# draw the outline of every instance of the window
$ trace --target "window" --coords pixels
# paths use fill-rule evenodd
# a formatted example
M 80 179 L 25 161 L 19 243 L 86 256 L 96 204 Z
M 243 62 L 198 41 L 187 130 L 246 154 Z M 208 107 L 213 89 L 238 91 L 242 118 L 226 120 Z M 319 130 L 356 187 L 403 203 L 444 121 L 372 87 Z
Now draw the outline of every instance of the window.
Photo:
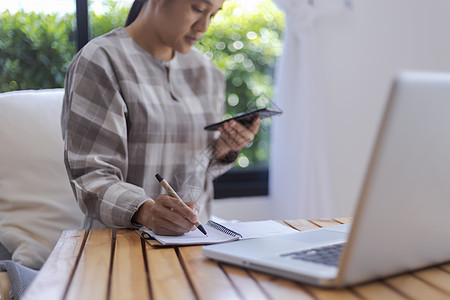
M 4 67 L 0 75 L 0 91 L 6 91 L 22 89 L 63 87 L 66 69 L 78 49 L 90 39 L 105 33 L 124 24 L 132 0 L 76 0 L 76 14 L 73 0 L 46 0 L 45 4 L 31 0 L 22 0 L 23 8 L 12 2 L 0 5 L 0 22 L 3 29 L 0 33 L 0 64 Z M 270 105 L 273 95 L 273 73 L 276 60 L 281 51 L 281 31 L 283 27 L 284 16 L 270 0 L 226 0 L 222 10 L 213 20 L 207 33 L 196 46 L 224 72 L 227 78 L 227 117 L 245 111 Z M 234 168 L 216 181 L 216 198 L 234 196 L 267 195 L 270 134 L 270 119 L 265 119 L 262 123 L 260 132 L 255 138 L 254 142 L 242 151 Z M 42 7 L 50 8 L 43 11 Z
M 207 57 L 214 61 L 219 68 L 223 70 L 227 78 L 227 106 L 225 118 L 248 110 L 270 106 L 273 95 L 273 75 L 276 59 L 281 51 L 281 30 L 283 26 L 283 15 L 270 0 L 253 1 L 249 0 L 241 0 L 239 1 L 225 1 L 223 9 L 212 22 L 208 31 L 196 47 L 205 53 Z M 268 166 L 270 139 L 270 127 L 271 119 L 263 119 L 261 128 L 253 143 L 243 150 L 237 160 L 236 166 L 229 172 L 216 180 L 215 198 L 234 196 L 266 195 L 268 191 Z

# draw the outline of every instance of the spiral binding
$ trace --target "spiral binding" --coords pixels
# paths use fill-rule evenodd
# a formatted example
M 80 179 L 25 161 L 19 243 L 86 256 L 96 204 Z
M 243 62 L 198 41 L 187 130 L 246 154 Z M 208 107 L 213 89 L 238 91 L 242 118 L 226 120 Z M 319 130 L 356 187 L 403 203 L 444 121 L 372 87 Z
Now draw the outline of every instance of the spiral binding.
M 223 232 L 229 235 L 234 237 L 239 236 L 240 238 L 244 237 L 242 235 L 220 224 L 210 220 L 206 223 L 210 226 L 214 228 L 219 231 Z

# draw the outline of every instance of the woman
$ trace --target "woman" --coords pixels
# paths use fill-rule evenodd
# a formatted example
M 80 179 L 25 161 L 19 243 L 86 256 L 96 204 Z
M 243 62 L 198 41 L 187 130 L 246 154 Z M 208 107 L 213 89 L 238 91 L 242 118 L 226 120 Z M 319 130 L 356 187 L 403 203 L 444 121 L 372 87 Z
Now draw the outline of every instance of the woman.
M 191 49 L 208 28 L 211 18 L 222 8 L 223 0 L 135 0 L 124 28 L 119 28 L 88 43 L 75 57 L 69 67 L 66 77 L 62 121 L 63 134 L 65 141 L 65 164 L 73 190 L 81 209 L 86 215 L 84 228 L 146 226 L 158 234 L 177 235 L 193 230 L 200 210 L 200 219 L 203 223 L 210 215 L 209 205 L 213 195 L 213 179 L 231 167 L 239 151 L 252 140 L 259 129 L 259 117 L 248 128 L 232 120 L 219 129 L 220 135 L 203 130 L 203 126 L 220 120 L 224 114 L 225 79 L 213 64 L 197 51 Z M 191 208 L 177 205 L 177 201 L 166 194 L 154 176 L 160 172 Z

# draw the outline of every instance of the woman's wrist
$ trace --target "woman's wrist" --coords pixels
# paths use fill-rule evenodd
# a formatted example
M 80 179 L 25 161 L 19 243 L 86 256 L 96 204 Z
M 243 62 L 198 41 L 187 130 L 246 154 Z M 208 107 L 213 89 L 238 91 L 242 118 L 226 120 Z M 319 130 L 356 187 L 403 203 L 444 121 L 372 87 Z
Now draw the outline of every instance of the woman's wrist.
M 234 150 L 226 144 L 223 140 L 219 138 L 215 141 L 214 148 L 214 156 L 215 160 L 221 163 L 230 163 L 236 160 L 239 153 L 240 152 Z
M 151 210 L 152 206 L 156 203 L 152 200 L 150 199 L 146 201 L 141 205 L 133 216 L 131 221 L 138 224 L 146 227 L 150 229 L 152 216 Z
M 219 163 L 226 164 L 228 164 L 234 162 L 237 158 L 240 152 L 231 150 L 229 152 L 216 159 Z

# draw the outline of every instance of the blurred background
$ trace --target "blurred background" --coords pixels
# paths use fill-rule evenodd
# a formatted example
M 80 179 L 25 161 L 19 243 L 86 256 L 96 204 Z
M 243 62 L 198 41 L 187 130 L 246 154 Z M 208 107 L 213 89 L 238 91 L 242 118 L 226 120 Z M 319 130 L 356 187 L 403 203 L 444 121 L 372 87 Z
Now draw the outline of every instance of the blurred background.
M 284 16 L 270 0 L 227 0 L 224 4 L 223 10 L 214 18 L 208 31 L 196 46 L 223 71 L 227 78 L 227 113 L 224 118 L 252 109 L 270 106 L 273 95 L 273 76 L 276 59 L 281 51 L 281 33 L 283 26 Z M 47 0 L 43 1 L 25 0 L 1 1 L 0 8 L 0 63 L 2 67 L 0 74 L 0 92 L 17 90 L 54 88 L 63 87 L 66 69 L 77 51 L 76 32 L 76 6 L 74 0 Z M 133 0 L 89 0 L 88 5 L 89 38 L 92 39 L 124 24 Z M 252 145 L 242 151 L 236 163 L 236 169 L 251 168 L 267 168 L 270 133 L 267 129 L 272 120 L 266 119 L 263 123 L 261 134 L 257 135 Z
M 330 196 L 325 201 L 333 206 L 332 216 L 351 216 L 356 204 L 392 81 L 399 72 L 405 70 L 438 71 L 450 72 L 450 0 L 425 1 L 421 0 L 376 0 L 360 1 L 342 0 L 226 0 L 222 11 L 214 18 L 208 31 L 196 47 L 217 64 L 227 77 L 227 117 L 250 109 L 272 105 L 277 95 L 275 68 L 282 58 L 294 62 L 304 51 L 291 52 L 292 56 L 286 56 L 286 50 L 307 44 L 315 50 L 302 58 L 321 73 L 314 83 L 315 89 L 320 91 L 323 108 L 320 117 L 326 143 L 322 149 L 328 158 L 323 172 L 331 179 L 326 184 Z M 0 2 L 0 92 L 18 90 L 62 87 L 67 66 L 77 51 L 76 21 L 76 0 L 19 0 Z M 293 173 L 307 163 L 310 158 L 294 159 L 275 153 L 273 146 L 288 147 L 301 138 L 299 122 L 285 128 L 282 123 L 289 118 L 290 113 L 297 115 L 302 111 L 289 111 L 287 103 L 299 101 L 314 103 L 315 99 L 301 99 L 295 95 L 279 107 L 286 112 L 280 117 L 265 121 L 253 144 L 244 150 L 231 171 L 216 182 L 216 198 L 226 198 L 215 203 L 215 213 L 221 217 L 245 220 L 313 216 L 296 204 L 303 202 L 316 203 L 317 197 L 299 197 L 299 191 L 308 187 L 315 188 L 314 177 L 311 184 L 305 182 L 306 187 L 292 184 L 288 188 L 278 185 L 287 192 L 288 197 L 269 190 L 269 184 L 276 176 L 284 183 L 288 172 Z M 88 27 L 90 39 L 123 25 L 132 0 L 89 0 L 88 5 Z M 276 142 L 277 135 L 270 131 L 281 124 L 280 130 L 288 134 L 284 141 Z M 349 6 L 339 13 L 330 13 L 327 6 L 334 5 Z M 315 18 L 306 30 L 304 24 L 306 12 Z M 276 5 L 296 8 L 282 12 Z M 290 37 L 291 44 L 287 45 L 286 36 Z M 314 127 L 308 134 L 314 137 Z M 278 167 L 278 174 L 272 171 Z M 287 167 L 280 164 L 283 160 Z

